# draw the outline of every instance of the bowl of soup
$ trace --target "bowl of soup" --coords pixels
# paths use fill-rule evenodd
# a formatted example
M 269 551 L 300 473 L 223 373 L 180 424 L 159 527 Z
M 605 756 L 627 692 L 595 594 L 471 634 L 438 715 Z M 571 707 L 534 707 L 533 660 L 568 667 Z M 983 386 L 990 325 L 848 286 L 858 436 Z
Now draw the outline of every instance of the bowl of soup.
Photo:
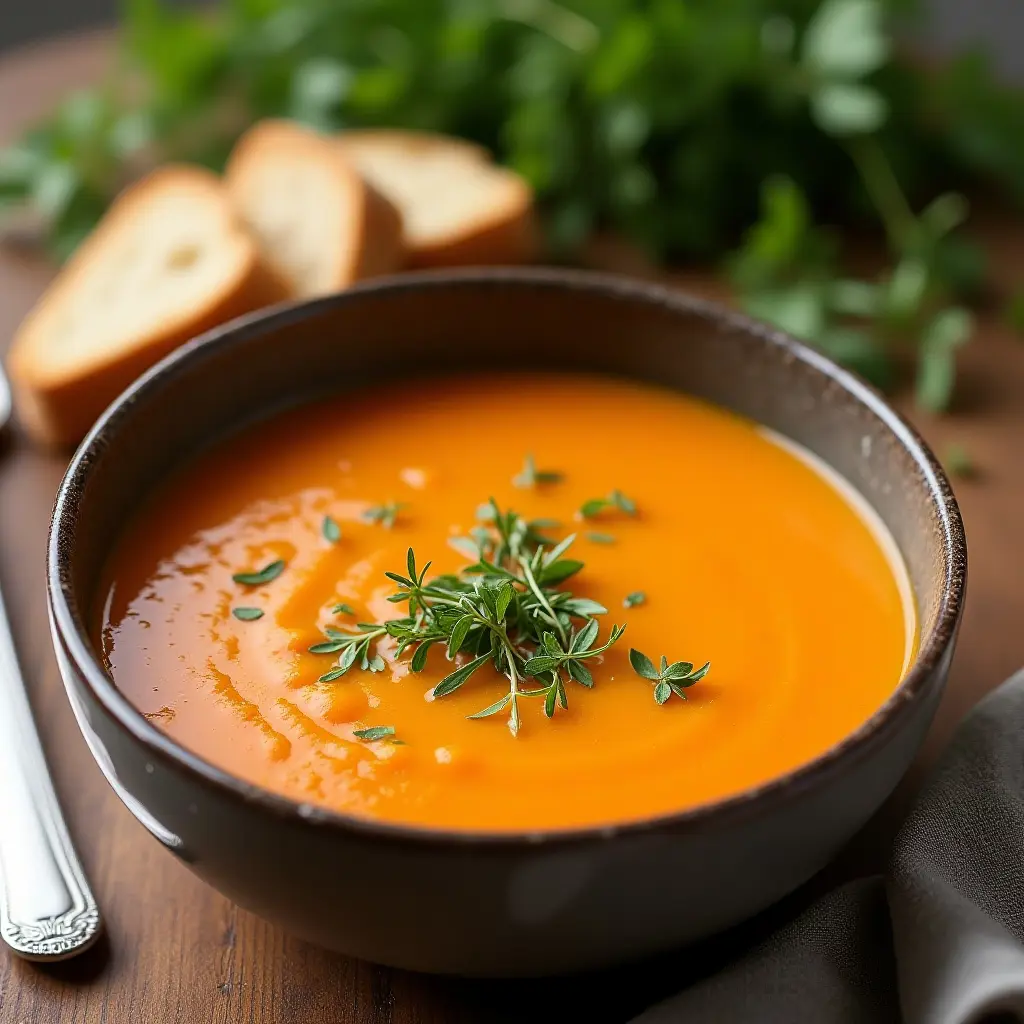
M 412 274 L 239 320 L 191 342 L 143 377 L 109 409 L 75 456 L 57 497 L 49 551 L 49 594 L 59 663 L 81 730 L 110 785 L 152 835 L 226 896 L 311 941 L 352 956 L 419 971 L 487 976 L 533 975 L 596 968 L 699 940 L 751 916 L 809 879 L 889 795 L 919 747 L 944 687 L 961 613 L 967 565 L 962 523 L 948 481 L 921 439 L 871 388 L 780 332 L 671 289 L 578 271 L 497 270 Z

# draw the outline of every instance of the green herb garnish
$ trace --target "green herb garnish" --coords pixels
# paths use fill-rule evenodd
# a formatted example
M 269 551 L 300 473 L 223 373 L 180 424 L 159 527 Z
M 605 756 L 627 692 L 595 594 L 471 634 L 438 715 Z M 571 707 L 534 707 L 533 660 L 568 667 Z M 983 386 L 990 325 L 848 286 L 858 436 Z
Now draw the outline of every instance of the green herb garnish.
M 1005 307 L 1004 314 L 1007 323 L 1015 332 L 1018 336 L 1024 338 L 1024 289 L 1018 289 L 1013 292 Z
M 695 670 L 692 663 L 682 661 L 670 664 L 665 656 L 661 657 L 660 670 L 643 652 L 630 648 L 629 659 L 635 672 L 643 678 L 655 683 L 654 698 L 659 705 L 666 703 L 673 693 L 681 699 L 686 700 L 685 689 L 705 678 L 710 668 L 710 662 L 706 663 L 700 668 Z
M 952 476 L 964 479 L 969 479 L 977 476 L 977 467 L 970 453 L 964 445 L 959 443 L 952 443 L 945 449 L 943 464 L 947 472 Z
M 717 266 L 757 215 L 757 191 L 785 172 L 784 185 L 736 256 L 742 296 L 766 316 L 878 380 L 893 382 L 901 355 L 910 350 L 922 362 L 949 363 L 920 344 L 933 315 L 977 291 L 984 258 L 961 233 L 963 199 L 944 190 L 950 181 L 970 181 L 1017 194 L 1024 172 L 1023 92 L 1002 82 L 989 57 L 964 51 L 933 63 L 894 43 L 897 31 L 928 37 L 928 23 L 909 21 L 907 8 L 938 9 L 901 0 L 750 0 L 695 4 L 625 0 L 504 0 L 486 3 L 403 0 L 374 4 L 273 0 L 192 5 L 149 0 L 125 4 L 117 54 L 97 87 L 73 91 L 0 156 L 0 206 L 39 222 L 51 252 L 62 260 L 83 240 L 131 175 L 157 160 L 196 161 L 219 169 L 241 131 L 265 116 L 288 116 L 328 133 L 353 125 L 377 124 L 448 131 L 489 146 L 534 187 L 554 254 L 571 258 L 600 224 L 655 256 Z M 842 271 L 836 235 L 821 228 L 827 223 L 884 230 L 894 264 L 876 280 L 850 281 Z M 887 300 L 902 265 L 921 281 L 895 311 Z M 458 74 L 434 74 L 438 55 L 458 52 Z M 663 85 L 683 65 L 687 87 L 668 92 Z M 404 42 L 382 57 L 382 43 L 398 30 Z
M 561 472 L 550 470 L 537 470 L 534 459 L 532 454 L 526 454 L 524 461 L 523 469 L 512 480 L 514 486 L 524 489 L 534 488 L 539 485 L 552 484 L 559 482 L 564 478 Z
M 947 409 L 951 401 L 956 377 L 956 353 L 970 338 L 973 328 L 973 319 L 967 310 L 960 308 L 948 308 L 938 312 L 930 322 L 923 328 L 921 336 L 921 352 L 917 374 L 915 396 L 918 407 L 926 411 L 937 413 Z
M 566 556 L 576 537 L 571 535 L 556 543 L 535 530 L 534 525 L 515 513 L 502 511 L 492 499 L 486 507 L 485 527 L 479 528 L 472 539 L 463 538 L 470 563 L 458 573 L 427 579 L 431 562 L 420 568 L 410 547 L 404 573 L 385 573 L 399 588 L 388 601 L 407 605 L 407 616 L 378 623 L 361 623 L 351 630 L 325 627 L 326 639 L 310 648 L 311 653 L 339 655 L 337 665 L 320 678 L 325 681 L 338 679 L 356 665 L 373 670 L 376 661 L 384 667 L 375 645 L 386 637 L 397 641 L 396 659 L 408 654 L 411 671 L 423 671 L 431 648 L 443 649 L 449 660 L 465 659 L 434 687 L 433 696 L 439 699 L 461 688 L 486 664 L 508 679 L 508 693 L 470 718 L 486 718 L 508 708 L 510 729 L 515 736 L 521 727 L 520 699 L 542 697 L 546 716 L 554 716 L 556 706 L 567 707 L 566 681 L 574 681 L 588 688 L 595 682 L 585 662 L 603 653 L 622 636 L 625 626 L 614 626 L 604 644 L 597 644 L 599 627 L 595 617 L 608 610 L 593 600 L 575 596 L 561 586 L 583 569 L 583 563 Z M 523 684 L 532 677 L 541 685 L 529 688 Z
M 396 731 L 394 726 L 376 726 L 363 729 L 354 730 L 353 735 L 358 739 L 367 742 L 376 741 L 394 736 Z
M 614 535 L 602 532 L 592 531 L 588 531 L 585 535 L 588 540 L 595 543 L 606 545 L 610 545 L 615 543 L 616 539 Z
M 261 609 L 253 607 L 237 607 L 232 610 L 233 617 L 241 621 L 254 621 L 263 617 L 264 611 Z
M 356 613 L 352 607 L 346 603 L 339 603 L 333 607 L 332 612 L 334 614 L 338 614 L 355 615 Z
M 590 689 L 594 684 L 593 676 L 584 661 L 602 654 L 615 644 L 625 631 L 625 626 L 612 626 L 609 636 L 605 643 L 597 647 L 593 646 L 598 636 L 599 628 L 596 619 L 588 619 L 581 629 L 572 633 L 569 644 L 564 646 L 552 632 L 545 632 L 537 652 L 524 666 L 525 674 L 548 682 L 547 686 L 539 690 L 524 691 L 524 695 L 545 695 L 545 715 L 550 718 L 554 715 L 556 698 L 563 709 L 567 708 L 563 675 Z
M 285 561 L 276 559 L 257 572 L 243 572 L 234 574 L 232 578 L 234 582 L 247 586 L 259 586 L 270 582 L 280 576 L 285 567 Z
M 407 507 L 407 503 L 390 501 L 376 506 L 372 506 L 364 511 L 363 517 L 366 521 L 379 524 L 389 529 L 394 526 L 399 512 Z
M 337 679 L 358 663 L 359 667 L 365 671 L 382 671 L 385 666 L 383 660 L 376 654 L 371 655 L 370 648 L 380 639 L 389 634 L 385 624 L 358 623 L 354 631 L 343 631 L 328 625 L 325 630 L 328 640 L 309 647 L 310 654 L 340 654 L 337 674 L 331 677 Z
M 631 516 L 635 516 L 637 511 L 636 503 L 619 490 L 614 490 L 605 498 L 596 498 L 585 501 L 579 510 L 579 514 L 584 518 L 594 518 L 607 509 L 617 509 Z
M 625 608 L 631 608 L 639 606 L 645 603 L 647 599 L 645 591 L 634 591 L 626 596 L 623 603 Z
M 597 515 L 606 508 L 610 507 L 612 503 L 606 499 L 598 498 L 596 499 L 590 499 L 584 502 L 579 511 L 582 518 L 591 518 Z
M 329 515 L 325 515 L 322 524 L 322 535 L 330 544 L 337 544 L 341 537 L 341 527 L 334 518 Z

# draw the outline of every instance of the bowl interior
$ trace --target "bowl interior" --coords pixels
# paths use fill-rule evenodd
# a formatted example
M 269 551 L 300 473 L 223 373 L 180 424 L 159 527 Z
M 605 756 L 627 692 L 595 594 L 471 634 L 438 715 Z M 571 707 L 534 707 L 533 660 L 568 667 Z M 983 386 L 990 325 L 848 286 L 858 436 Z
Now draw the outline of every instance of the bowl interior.
M 74 459 L 58 500 L 51 550 L 51 580 L 80 640 L 91 648 L 87 626 L 99 571 L 122 526 L 149 488 L 174 466 L 217 437 L 286 406 L 403 377 L 506 368 L 600 372 L 636 378 L 679 389 L 741 413 L 798 442 L 833 466 L 874 506 L 903 553 L 915 593 L 921 642 L 917 662 L 935 660 L 949 638 L 958 614 L 965 570 L 962 526 L 947 480 L 915 433 L 866 386 L 805 347 L 772 330 L 671 290 L 617 278 L 561 271 L 509 270 L 410 275 L 361 286 L 344 294 L 251 317 L 196 340 L 152 370 L 106 414 Z

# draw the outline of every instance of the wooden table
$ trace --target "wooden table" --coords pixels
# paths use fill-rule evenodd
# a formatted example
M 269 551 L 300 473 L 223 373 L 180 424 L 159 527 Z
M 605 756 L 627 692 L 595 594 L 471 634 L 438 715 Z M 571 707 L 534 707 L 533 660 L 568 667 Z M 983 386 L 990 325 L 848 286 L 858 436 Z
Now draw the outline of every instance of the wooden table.
M 36 453 L 17 434 L 0 460 L 0 572 L 43 738 L 72 829 L 107 919 L 107 936 L 95 951 L 67 964 L 43 970 L 0 952 L 0 1024 L 185 1024 L 393 1022 L 536 1021 L 554 1018 L 571 1006 L 571 1019 L 622 1022 L 650 1002 L 711 969 L 833 879 L 879 869 L 888 840 L 920 778 L 968 707 L 1024 662 L 1024 345 L 993 315 L 986 316 L 978 340 L 966 351 L 955 413 L 942 421 L 914 418 L 939 451 L 952 440 L 964 443 L 978 464 L 979 478 L 957 485 L 970 544 L 970 583 L 966 619 L 948 691 L 921 757 L 897 794 L 826 876 L 764 919 L 692 951 L 597 977 L 524 983 L 480 983 L 427 978 L 356 962 L 308 946 L 230 904 L 195 878 L 143 830 L 114 796 L 92 761 L 67 705 L 51 649 L 44 604 L 44 545 L 52 499 L 63 469 L 62 459 Z M 0 60 L 0 145 L 72 85 L 94 80 L 103 63 L 103 39 L 93 37 L 50 44 Z M 41 260 L 0 249 L 0 350 L 47 280 L 51 269 Z M 1024 227 L 1001 218 L 983 229 L 1002 286 L 1024 279 Z

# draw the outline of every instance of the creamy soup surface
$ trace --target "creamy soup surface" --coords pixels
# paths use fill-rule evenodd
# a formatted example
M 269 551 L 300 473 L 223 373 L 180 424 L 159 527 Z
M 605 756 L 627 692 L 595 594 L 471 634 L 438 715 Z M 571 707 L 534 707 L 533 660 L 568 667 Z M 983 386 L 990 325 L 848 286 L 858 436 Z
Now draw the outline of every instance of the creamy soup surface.
M 887 539 L 826 474 L 747 420 L 667 390 L 605 378 L 551 375 L 469 377 L 403 384 L 289 411 L 221 442 L 172 475 L 146 500 L 110 557 L 96 614 L 96 635 L 115 683 L 153 724 L 216 766 L 295 800 L 382 821 L 471 830 L 514 830 L 608 824 L 675 812 L 742 791 L 807 762 L 861 725 L 894 691 L 914 650 L 915 632 L 903 567 L 887 553 Z M 489 499 L 542 525 L 551 540 L 578 535 L 565 556 L 585 565 L 558 587 L 601 604 L 599 646 L 616 623 L 627 631 L 608 652 L 587 662 L 595 685 L 564 682 L 567 705 L 546 718 L 544 697 L 519 697 L 520 729 L 513 737 L 507 708 L 483 720 L 467 718 L 509 694 L 510 681 L 488 664 L 448 696 L 432 697 L 435 684 L 472 656 L 448 660 L 442 644 L 431 649 L 419 673 L 388 636 L 370 652 L 382 660 L 327 680 L 340 655 L 308 650 L 358 627 L 403 616 L 408 606 L 387 601 L 398 589 L 384 572 L 405 573 L 409 547 L 429 576 L 463 571 L 471 560 L 449 542 L 490 526 L 480 506 Z M 630 666 L 629 648 L 672 662 L 711 663 L 706 677 L 658 705 L 653 684 Z M 582 518 L 581 506 L 617 491 L 626 498 Z M 532 482 L 522 471 L 529 453 L 538 472 L 558 472 L 557 482 Z M 285 567 L 266 582 L 236 582 L 280 561 Z

